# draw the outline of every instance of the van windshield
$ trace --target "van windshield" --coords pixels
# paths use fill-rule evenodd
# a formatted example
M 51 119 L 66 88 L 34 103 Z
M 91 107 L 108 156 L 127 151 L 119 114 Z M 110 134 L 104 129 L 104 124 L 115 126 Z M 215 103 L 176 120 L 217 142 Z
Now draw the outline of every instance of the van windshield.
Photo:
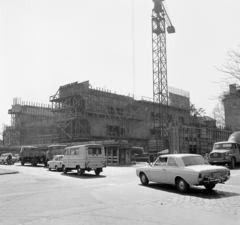
M 214 150 L 230 150 L 235 149 L 235 144 L 231 143 L 217 143 L 219 144 L 214 144 L 213 149 Z

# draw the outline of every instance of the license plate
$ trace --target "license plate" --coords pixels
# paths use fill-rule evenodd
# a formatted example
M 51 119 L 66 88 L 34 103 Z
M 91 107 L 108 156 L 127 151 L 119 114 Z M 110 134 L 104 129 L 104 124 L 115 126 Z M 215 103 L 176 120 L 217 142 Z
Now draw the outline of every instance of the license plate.
M 219 178 L 220 177 L 220 173 L 213 173 L 212 176 L 214 178 Z

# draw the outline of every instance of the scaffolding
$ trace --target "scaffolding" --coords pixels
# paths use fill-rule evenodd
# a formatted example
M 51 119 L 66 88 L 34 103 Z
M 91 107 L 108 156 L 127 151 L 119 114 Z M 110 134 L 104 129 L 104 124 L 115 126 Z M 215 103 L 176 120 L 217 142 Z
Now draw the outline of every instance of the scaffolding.
M 34 102 L 23 101 L 19 98 L 14 98 L 12 108 L 7 111 L 11 116 L 11 126 L 6 127 L 4 134 L 4 145 L 8 146 L 12 146 L 30 144 L 38 144 L 40 139 L 42 139 L 41 135 L 43 135 L 45 131 L 44 129 L 51 127 L 51 122 L 53 115 L 51 111 L 50 105 L 46 104 L 38 103 Z
M 130 121 L 136 121 L 146 119 L 140 112 L 140 107 L 134 104 L 134 100 L 132 97 L 120 95 L 102 89 L 92 89 L 88 81 L 80 83 L 76 82 L 66 85 L 60 87 L 55 95 L 50 97 L 50 102 L 52 102 L 52 111 L 54 114 L 54 122 L 59 129 L 58 135 L 55 141 L 60 142 L 82 141 L 86 141 L 94 139 L 115 139 L 119 138 L 123 139 L 132 137 L 133 128 L 129 124 Z

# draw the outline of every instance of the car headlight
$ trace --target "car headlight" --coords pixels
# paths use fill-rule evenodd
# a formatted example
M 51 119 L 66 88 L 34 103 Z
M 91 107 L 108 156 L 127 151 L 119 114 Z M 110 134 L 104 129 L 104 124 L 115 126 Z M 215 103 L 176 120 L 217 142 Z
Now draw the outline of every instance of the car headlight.
M 224 155 L 224 159 L 228 159 L 229 157 L 229 153 L 225 153 Z
M 198 181 L 202 181 L 210 178 L 212 176 L 209 174 L 201 174 L 200 172 L 198 179 Z

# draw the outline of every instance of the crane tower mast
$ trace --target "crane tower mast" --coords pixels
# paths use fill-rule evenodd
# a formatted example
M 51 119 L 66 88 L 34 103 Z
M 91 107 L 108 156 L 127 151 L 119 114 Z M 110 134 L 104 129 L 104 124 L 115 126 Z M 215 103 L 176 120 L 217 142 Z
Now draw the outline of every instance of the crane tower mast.
M 156 138 L 162 140 L 163 145 L 163 149 L 168 148 L 167 139 L 168 141 L 168 134 L 167 130 L 168 124 L 168 93 L 167 70 L 167 65 L 166 42 L 166 25 L 167 27 L 167 33 L 175 33 L 175 29 L 171 23 L 170 19 L 163 4 L 163 0 L 153 0 L 154 4 L 154 7 L 152 11 L 152 52 L 153 74 L 153 100 L 156 106 L 154 110 L 154 129 Z

